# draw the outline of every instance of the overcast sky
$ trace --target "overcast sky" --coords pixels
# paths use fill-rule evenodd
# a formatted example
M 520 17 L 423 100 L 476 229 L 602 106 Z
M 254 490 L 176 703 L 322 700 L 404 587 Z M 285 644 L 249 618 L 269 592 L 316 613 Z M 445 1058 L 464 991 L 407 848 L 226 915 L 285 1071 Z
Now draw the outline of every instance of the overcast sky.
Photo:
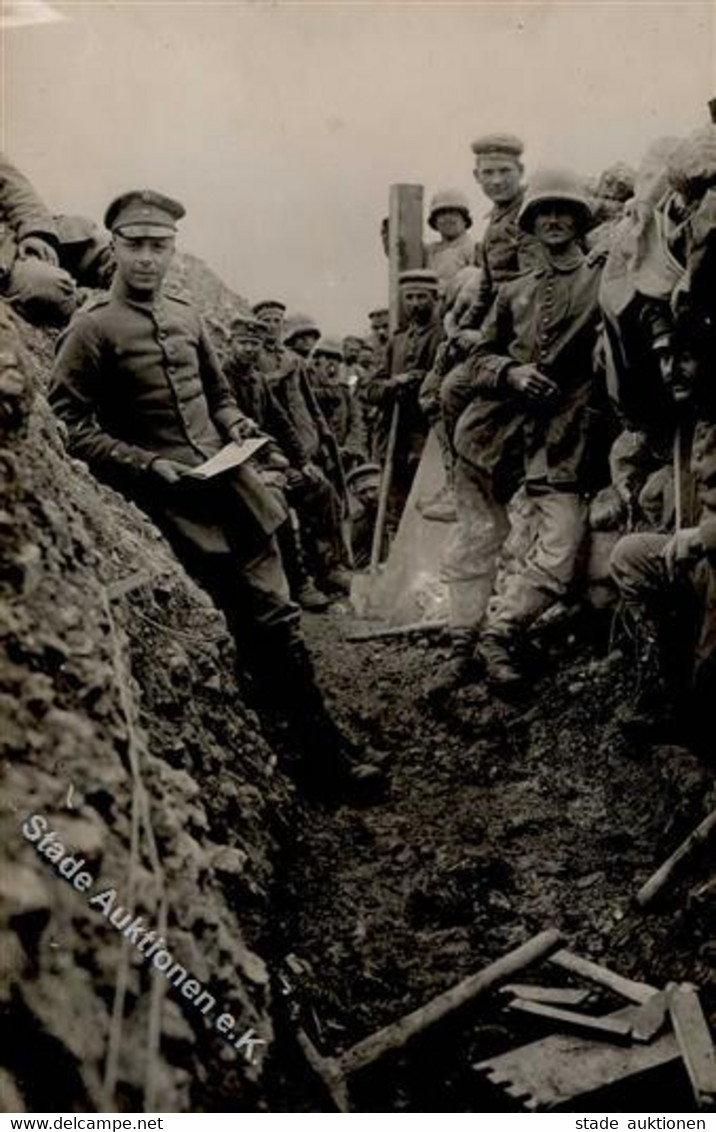
M 366 310 L 386 300 L 387 271 L 376 232 L 391 181 L 422 182 L 428 195 L 441 186 L 461 187 L 471 198 L 479 230 L 488 206 L 472 180 L 470 142 L 476 134 L 497 129 L 519 133 L 527 145 L 527 166 L 558 164 L 592 175 L 617 159 L 637 163 L 648 143 L 662 134 L 683 134 L 707 120 L 706 101 L 716 94 L 716 45 L 714 3 L 650 2 L 423 3 L 271 2 L 264 0 L 117 3 L 91 0 L 83 3 L 53 3 L 63 21 L 4 30 L 1 148 L 28 175 L 53 211 L 82 212 L 100 220 L 108 200 L 130 187 L 155 187 L 181 199 L 188 211 L 180 240 L 251 301 L 273 295 L 318 318 L 325 331 L 341 333 L 364 326 Z

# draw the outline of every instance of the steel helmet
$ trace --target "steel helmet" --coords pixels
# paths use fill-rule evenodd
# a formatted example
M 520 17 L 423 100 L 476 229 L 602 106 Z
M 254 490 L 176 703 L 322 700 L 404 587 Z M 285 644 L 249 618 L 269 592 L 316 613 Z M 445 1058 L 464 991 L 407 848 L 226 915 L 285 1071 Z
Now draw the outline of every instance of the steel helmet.
M 331 357 L 337 360 L 342 360 L 343 356 L 343 351 L 341 342 L 335 338 L 323 336 L 316 343 L 313 349 L 313 357 L 322 356 Z
M 315 335 L 316 339 L 320 338 L 320 330 L 314 320 L 309 316 L 301 314 L 295 314 L 286 319 L 284 326 L 283 342 L 288 345 L 294 338 L 307 334 Z
M 529 182 L 519 216 L 519 225 L 524 231 L 532 233 L 534 226 L 534 213 L 539 204 L 548 201 L 562 201 L 570 203 L 578 215 L 581 229 L 585 230 L 590 226 L 593 216 L 589 202 L 585 183 L 570 171 L 554 169 L 537 171 Z
M 439 212 L 448 210 L 460 212 L 464 217 L 468 228 L 472 226 L 473 221 L 467 199 L 459 190 L 449 189 L 439 190 L 432 198 L 429 207 L 428 223 L 431 228 L 436 229 L 434 219 Z

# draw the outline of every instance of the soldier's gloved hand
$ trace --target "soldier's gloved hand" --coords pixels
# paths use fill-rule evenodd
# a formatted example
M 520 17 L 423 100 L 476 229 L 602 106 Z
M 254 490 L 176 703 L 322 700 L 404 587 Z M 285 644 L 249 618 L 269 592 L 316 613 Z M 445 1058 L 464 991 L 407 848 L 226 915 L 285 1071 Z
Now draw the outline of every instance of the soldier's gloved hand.
M 187 471 L 186 465 L 173 460 L 163 458 L 159 458 L 154 460 L 150 466 L 150 472 L 166 484 L 176 484 Z
M 59 259 L 56 251 L 52 245 L 38 236 L 27 236 L 19 242 L 17 255 L 19 259 L 24 259 L 34 257 L 39 259 L 53 266 L 59 266 Z
M 558 392 L 558 387 L 553 381 L 545 376 L 534 366 L 528 364 L 515 366 L 508 371 L 506 377 L 507 384 L 516 391 L 522 394 L 533 402 L 544 403 L 555 397 Z
M 675 533 L 666 545 L 663 551 L 663 556 L 669 578 L 673 580 L 680 569 L 686 569 L 700 559 L 704 552 L 700 531 L 698 527 L 684 529 Z

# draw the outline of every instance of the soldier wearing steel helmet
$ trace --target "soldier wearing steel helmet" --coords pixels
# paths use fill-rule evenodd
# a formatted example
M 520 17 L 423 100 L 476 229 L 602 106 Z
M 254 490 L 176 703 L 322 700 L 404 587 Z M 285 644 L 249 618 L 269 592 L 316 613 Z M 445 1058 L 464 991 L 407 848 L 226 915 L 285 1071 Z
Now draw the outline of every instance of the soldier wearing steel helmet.
M 469 231 L 474 224 L 469 204 L 465 196 L 456 189 L 442 189 L 435 193 L 430 202 L 428 216 L 428 225 L 438 233 L 439 239 L 426 243 L 424 250 L 425 266 L 437 274 L 441 291 L 443 291 L 460 270 L 475 264 L 478 251 L 474 240 Z
M 326 710 L 301 633 L 299 608 L 291 602 L 275 535 L 286 518 L 285 509 L 249 464 L 203 481 L 189 474 L 228 444 L 259 433 L 257 426 L 241 413 L 216 359 L 199 316 L 190 301 L 167 294 L 161 287 L 174 255 L 177 221 L 185 214 L 181 203 L 150 190 L 128 192 L 112 202 L 105 215 L 118 268 L 110 292 L 91 301 L 75 316 L 59 346 L 50 391 L 51 405 L 67 425 L 70 451 L 146 511 L 166 535 L 182 563 L 225 612 L 244 669 L 252 675 L 259 703 L 283 715 L 316 787 L 332 791 L 376 780 L 376 769 L 362 766 Z
M 584 496 L 589 424 L 593 397 L 593 355 L 599 319 L 598 294 L 599 270 L 585 259 L 579 244 L 592 218 L 583 185 L 569 173 L 554 171 L 535 175 L 518 215 L 521 230 L 541 244 L 540 266 L 502 285 L 467 364 L 475 391 L 474 400 L 460 418 L 455 436 L 457 458 L 455 476 L 459 521 L 451 560 L 455 649 L 449 667 L 439 674 L 432 691 L 439 695 L 475 676 L 482 664 L 493 684 L 504 687 L 522 680 L 519 650 L 522 632 L 532 619 L 565 594 L 572 580 L 586 524 Z M 524 485 L 533 511 L 531 543 L 524 561 L 493 598 L 499 553 L 510 528 L 505 507 L 520 485 Z M 477 632 L 481 642 L 472 657 Z
M 338 446 L 340 456 L 346 471 L 355 464 L 363 463 L 366 457 L 364 428 L 359 400 L 353 393 L 342 370 L 344 356 L 341 341 L 324 336 L 316 343 L 311 356 L 311 382 L 319 405 Z

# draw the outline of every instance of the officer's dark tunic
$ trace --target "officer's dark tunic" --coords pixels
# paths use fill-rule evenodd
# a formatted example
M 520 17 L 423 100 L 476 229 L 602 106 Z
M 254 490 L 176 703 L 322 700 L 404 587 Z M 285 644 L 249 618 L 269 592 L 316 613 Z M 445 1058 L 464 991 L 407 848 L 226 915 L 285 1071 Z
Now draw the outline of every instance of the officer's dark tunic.
M 194 468 L 221 450 L 228 440 L 228 429 L 245 419 L 235 403 L 195 309 L 187 300 L 160 293 L 152 302 L 138 302 L 128 297 L 118 277 L 110 293 L 97 299 L 76 315 L 58 345 L 49 402 L 68 427 L 70 452 L 148 512 L 170 540 L 187 568 L 201 580 L 230 616 L 270 625 L 295 616 L 272 535 L 286 516 L 254 472 L 247 466 L 204 482 L 183 479 L 170 486 L 151 471 L 152 461 L 163 457 Z

